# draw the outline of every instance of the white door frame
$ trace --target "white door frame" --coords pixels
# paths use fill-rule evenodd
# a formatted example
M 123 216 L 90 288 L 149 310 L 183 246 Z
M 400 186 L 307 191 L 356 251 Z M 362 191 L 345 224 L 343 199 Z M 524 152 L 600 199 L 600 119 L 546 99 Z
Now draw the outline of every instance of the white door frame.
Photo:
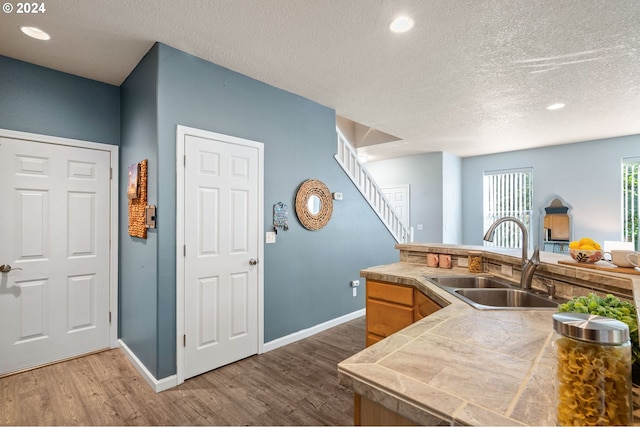
M 115 145 L 44 135 L 4 129 L 0 129 L 0 137 L 73 147 L 104 151 L 109 152 L 111 165 L 110 196 L 110 203 L 111 209 L 110 213 L 109 234 L 110 243 L 109 252 L 110 261 L 109 278 L 109 304 L 110 310 L 109 337 L 109 348 L 118 348 L 118 246 L 118 213 L 119 153 L 119 147 Z
M 185 333 L 184 316 L 184 300 L 185 286 L 184 279 L 185 267 L 184 246 L 185 242 L 184 227 L 184 213 L 183 209 L 185 197 L 184 190 L 184 180 L 185 168 L 184 164 L 185 148 L 185 136 L 189 135 L 216 140 L 228 143 L 241 145 L 258 149 L 258 205 L 259 209 L 258 216 L 258 346 L 258 354 L 263 353 L 264 349 L 264 212 L 264 145 L 258 142 L 199 129 L 178 125 L 176 133 L 176 368 L 177 384 L 184 383 L 184 349 L 182 337 Z

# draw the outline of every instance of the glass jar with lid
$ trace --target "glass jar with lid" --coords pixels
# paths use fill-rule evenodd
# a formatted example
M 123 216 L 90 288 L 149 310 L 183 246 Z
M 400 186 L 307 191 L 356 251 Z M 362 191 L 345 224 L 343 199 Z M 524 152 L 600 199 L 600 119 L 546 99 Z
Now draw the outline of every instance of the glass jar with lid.
M 468 251 L 468 271 L 472 273 L 483 273 L 483 259 L 482 252 L 478 251 Z
M 553 317 L 555 336 L 554 344 L 556 356 L 557 425 L 633 425 L 632 404 L 631 361 L 631 344 L 628 326 L 622 322 L 614 319 L 583 313 L 555 313 Z

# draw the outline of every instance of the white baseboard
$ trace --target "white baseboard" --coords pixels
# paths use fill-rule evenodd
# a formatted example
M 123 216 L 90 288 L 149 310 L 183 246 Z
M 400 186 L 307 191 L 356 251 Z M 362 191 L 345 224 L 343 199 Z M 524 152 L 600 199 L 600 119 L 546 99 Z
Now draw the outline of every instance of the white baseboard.
M 263 347 L 263 352 L 267 352 L 311 336 L 341 324 L 355 319 L 365 315 L 367 310 L 362 309 L 314 326 L 277 339 L 264 344 Z M 172 375 L 158 381 L 132 351 L 120 338 L 118 343 L 123 352 L 137 370 L 153 390 L 158 393 L 171 388 L 177 386 L 177 375 Z
M 311 336 L 323 331 L 360 317 L 366 315 L 366 309 L 362 309 L 357 311 L 356 311 L 322 323 L 314 326 L 268 342 L 263 345 L 263 352 L 267 352 Z
M 177 384 L 177 375 L 172 375 L 161 380 L 157 380 L 131 350 L 122 340 L 117 340 L 124 353 L 137 370 L 156 393 L 158 393 L 176 386 Z

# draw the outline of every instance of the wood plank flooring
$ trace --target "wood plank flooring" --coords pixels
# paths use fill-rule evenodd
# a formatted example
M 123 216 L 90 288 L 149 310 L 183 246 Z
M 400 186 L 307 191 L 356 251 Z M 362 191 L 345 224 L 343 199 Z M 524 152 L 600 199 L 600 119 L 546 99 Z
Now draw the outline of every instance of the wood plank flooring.
M 254 356 L 188 380 L 179 386 L 156 395 L 119 349 L 111 350 L 6 377 L 0 379 L 0 425 L 353 425 L 353 394 L 337 383 L 337 363 L 363 349 L 365 338 L 365 318 L 361 317 L 308 338 L 261 355 Z

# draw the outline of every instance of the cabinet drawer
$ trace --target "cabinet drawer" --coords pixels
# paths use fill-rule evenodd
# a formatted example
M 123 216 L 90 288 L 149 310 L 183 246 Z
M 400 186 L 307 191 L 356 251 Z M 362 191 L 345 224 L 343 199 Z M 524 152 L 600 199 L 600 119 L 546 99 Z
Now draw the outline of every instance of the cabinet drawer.
M 368 280 L 366 285 L 367 287 L 367 298 L 386 301 L 404 305 L 413 306 L 413 288 L 403 286 Z
M 377 335 L 382 337 L 386 337 L 412 324 L 414 313 L 413 307 L 408 307 L 391 304 L 382 301 L 368 300 L 366 309 L 367 323 L 367 333 Z

